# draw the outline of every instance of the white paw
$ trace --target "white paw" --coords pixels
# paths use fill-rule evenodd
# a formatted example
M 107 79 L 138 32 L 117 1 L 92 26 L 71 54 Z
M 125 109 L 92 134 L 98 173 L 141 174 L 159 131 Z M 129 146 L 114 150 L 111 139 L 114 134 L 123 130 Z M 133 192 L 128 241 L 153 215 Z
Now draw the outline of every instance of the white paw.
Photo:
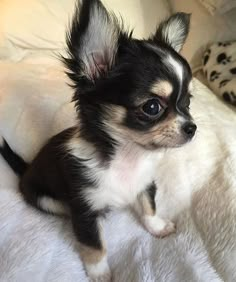
M 94 282 L 111 282 L 111 274 L 110 269 L 108 265 L 106 255 L 102 260 L 95 264 L 85 264 L 85 266 L 89 279 L 89 281 Z
M 176 227 L 174 223 L 170 221 L 166 221 L 166 223 L 165 227 L 154 235 L 155 236 L 159 238 L 163 238 L 170 235 L 171 234 L 176 232 Z
M 148 232 L 154 236 L 160 238 L 166 237 L 167 236 L 171 234 L 176 232 L 176 228 L 174 223 L 168 220 L 164 220 L 156 216 L 145 216 L 143 220 L 144 225 Z
M 91 282 L 111 282 L 112 280 L 111 276 L 111 272 L 107 272 L 107 273 L 99 275 L 99 276 L 94 277 L 90 277 L 89 280 Z

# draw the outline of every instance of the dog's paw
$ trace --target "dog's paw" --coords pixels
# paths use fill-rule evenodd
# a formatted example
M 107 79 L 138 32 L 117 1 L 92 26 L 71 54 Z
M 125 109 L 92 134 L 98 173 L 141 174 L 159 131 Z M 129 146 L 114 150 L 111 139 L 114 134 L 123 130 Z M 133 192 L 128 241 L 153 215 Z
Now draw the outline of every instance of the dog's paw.
M 171 234 L 176 232 L 176 227 L 174 223 L 170 221 L 165 221 L 165 225 L 163 229 L 162 229 L 155 233 L 157 234 L 153 235 L 159 238 L 163 238 L 170 235 Z
M 94 277 L 96 276 L 93 277 L 90 277 L 89 281 L 92 282 L 110 282 L 112 281 L 111 272 L 107 272 L 107 273 Z
M 90 282 L 111 282 L 111 272 L 109 266 L 107 262 L 107 258 L 105 256 L 102 260 L 95 264 L 85 264 L 86 269 L 89 279 Z
M 171 234 L 176 232 L 176 228 L 174 223 L 168 220 L 164 220 L 156 216 L 145 216 L 143 222 L 145 227 L 149 233 L 158 238 L 163 238 Z

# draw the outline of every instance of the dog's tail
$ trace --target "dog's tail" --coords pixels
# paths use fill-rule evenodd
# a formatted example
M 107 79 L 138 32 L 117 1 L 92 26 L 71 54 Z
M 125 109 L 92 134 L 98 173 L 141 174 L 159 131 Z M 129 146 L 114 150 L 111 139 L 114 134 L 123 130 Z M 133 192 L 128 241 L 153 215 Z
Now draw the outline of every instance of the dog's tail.
M 22 176 L 25 172 L 28 166 L 28 164 L 18 155 L 14 152 L 13 151 L 5 140 L 6 139 L 2 139 L 2 143 L 0 146 L 0 153 L 2 156 L 17 175 Z
M 69 213 L 69 208 L 63 203 L 58 200 L 55 199 L 45 195 L 39 197 L 38 195 L 34 194 L 29 194 L 28 193 L 27 198 L 25 194 L 25 199 L 28 203 L 44 212 L 56 215 L 60 215 L 67 216 L 71 213 Z M 8 144 L 4 139 L 0 137 L 0 153 L 5 160 L 12 169 L 19 177 L 23 176 L 29 165 L 18 155 L 12 150 Z

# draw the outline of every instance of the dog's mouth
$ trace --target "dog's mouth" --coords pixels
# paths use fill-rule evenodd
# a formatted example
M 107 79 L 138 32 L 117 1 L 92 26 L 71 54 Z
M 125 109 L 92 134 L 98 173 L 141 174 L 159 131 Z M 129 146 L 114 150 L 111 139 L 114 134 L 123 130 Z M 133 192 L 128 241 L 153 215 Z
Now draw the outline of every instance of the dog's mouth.
M 190 142 L 191 142 L 195 134 L 196 129 L 195 128 L 194 133 L 187 135 L 183 133 L 175 134 L 172 137 L 171 135 L 161 138 L 158 135 L 159 139 L 158 137 L 155 141 L 155 138 L 152 138 L 152 140 L 145 142 L 145 143 L 140 140 L 135 140 L 134 142 L 138 145 L 144 148 L 144 149 L 152 151 L 164 148 L 177 148 L 181 147 Z

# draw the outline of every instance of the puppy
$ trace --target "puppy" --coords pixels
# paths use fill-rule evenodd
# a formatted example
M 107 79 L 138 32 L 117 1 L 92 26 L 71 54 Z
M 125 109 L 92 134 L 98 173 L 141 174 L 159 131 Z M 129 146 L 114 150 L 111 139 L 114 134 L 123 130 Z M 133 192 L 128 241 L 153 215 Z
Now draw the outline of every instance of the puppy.
M 55 214 L 63 213 L 67 205 L 72 220 L 74 231 L 80 247 L 80 255 L 88 275 L 92 281 L 110 281 L 111 276 L 107 260 L 105 243 L 102 236 L 102 229 L 99 221 L 109 210 L 116 208 L 133 207 L 144 226 L 153 236 L 162 237 L 175 231 L 174 224 L 157 217 L 155 201 L 156 186 L 154 182 L 156 152 L 161 148 L 178 147 L 191 140 L 197 130 L 189 112 L 192 73 L 188 64 L 178 53 L 183 45 L 189 30 L 189 14 L 177 13 L 161 24 L 154 34 L 146 40 L 134 40 L 131 33 L 126 32 L 113 14 L 109 14 L 99 0 L 84 0 L 76 9 L 67 39 L 68 55 L 63 59 L 74 88 L 74 99 L 78 116 L 78 126 L 67 129 L 50 139 L 29 166 L 12 151 L 6 142 L 1 149 L 2 155 L 16 172 L 21 176 L 20 189 L 26 201 L 39 209 Z

